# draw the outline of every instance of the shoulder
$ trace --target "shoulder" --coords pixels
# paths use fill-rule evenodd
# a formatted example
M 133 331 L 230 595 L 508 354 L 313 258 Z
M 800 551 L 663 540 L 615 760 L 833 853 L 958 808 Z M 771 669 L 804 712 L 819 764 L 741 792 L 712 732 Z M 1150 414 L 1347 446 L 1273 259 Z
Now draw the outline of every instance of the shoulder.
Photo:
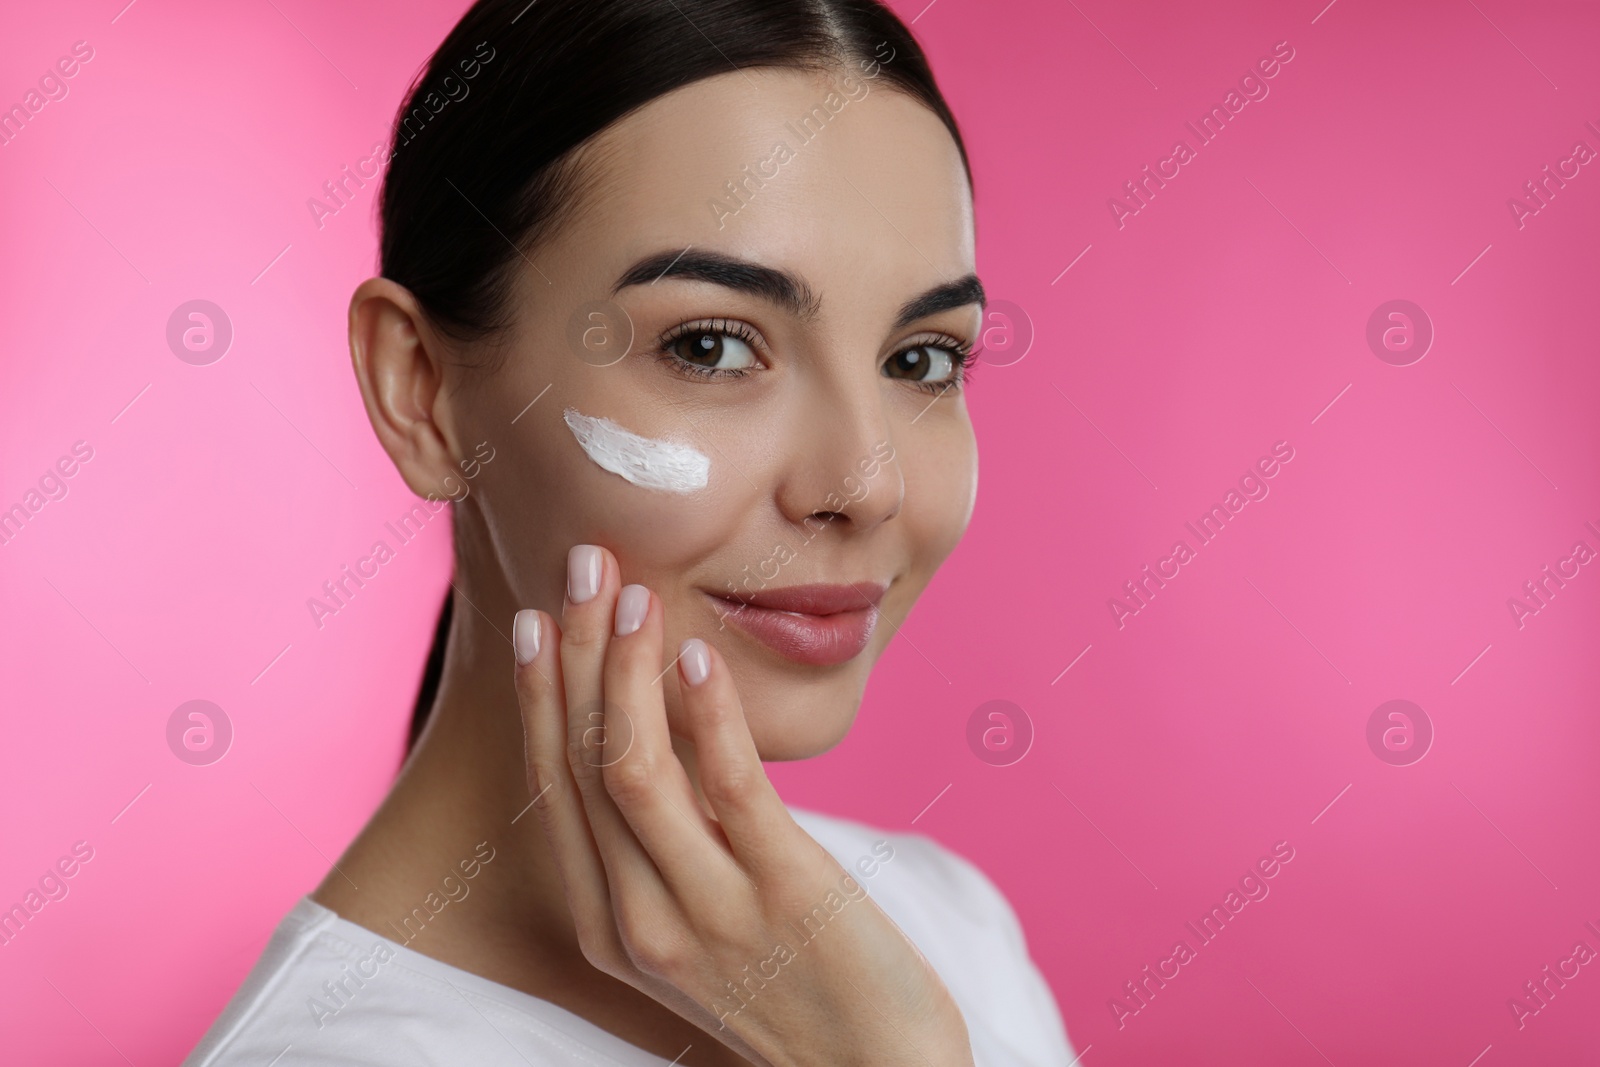
M 302 898 L 281 922 L 243 984 L 184 1063 L 184 1067 L 294 1067 L 313 1063 L 323 1067 L 385 1067 L 414 1063 L 469 1063 L 479 1067 L 569 1063 L 598 1067 L 635 1067 L 657 1061 L 641 1050 L 552 1003 L 434 959 L 343 918 L 309 898 Z
M 965 1015 L 978 1064 L 1057 1065 L 1071 1061 L 1072 1053 L 1053 995 L 1030 955 L 1021 924 L 1003 893 L 973 862 L 922 834 L 883 830 L 852 820 L 790 807 L 796 822 L 833 856 L 913 942 L 943 980 Z
M 323 1017 L 317 1006 L 328 1003 L 320 981 L 343 977 L 351 965 L 363 960 L 367 951 L 334 933 L 335 914 L 303 897 L 274 929 L 265 948 L 232 998 L 185 1061 L 182 1067 L 218 1067 L 245 1062 L 262 1055 L 269 1061 L 306 1034 L 324 1028 L 337 1009 Z M 334 1063 L 366 1064 L 366 1059 L 333 1059 Z

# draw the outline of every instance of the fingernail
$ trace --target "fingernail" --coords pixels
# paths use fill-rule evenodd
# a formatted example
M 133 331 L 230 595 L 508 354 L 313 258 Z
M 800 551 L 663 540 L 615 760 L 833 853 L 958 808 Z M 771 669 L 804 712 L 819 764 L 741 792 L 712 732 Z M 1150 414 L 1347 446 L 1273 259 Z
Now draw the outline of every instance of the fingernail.
M 698 685 L 704 682 L 709 675 L 710 667 L 708 648 L 700 638 L 690 638 L 683 641 L 680 650 L 680 661 L 683 674 L 689 685 Z
M 568 599 L 574 603 L 583 603 L 594 597 L 598 592 L 601 580 L 602 560 L 599 547 L 592 545 L 577 545 L 569 550 L 567 589 Z
M 642 625 L 647 613 L 649 604 L 649 591 L 644 585 L 630 584 L 621 589 L 615 614 L 614 631 L 616 636 L 628 635 L 638 630 Z
M 513 642 L 516 659 L 519 665 L 526 665 L 534 659 L 539 651 L 541 636 L 541 626 L 537 611 L 530 609 L 524 609 L 517 612 L 514 618 Z

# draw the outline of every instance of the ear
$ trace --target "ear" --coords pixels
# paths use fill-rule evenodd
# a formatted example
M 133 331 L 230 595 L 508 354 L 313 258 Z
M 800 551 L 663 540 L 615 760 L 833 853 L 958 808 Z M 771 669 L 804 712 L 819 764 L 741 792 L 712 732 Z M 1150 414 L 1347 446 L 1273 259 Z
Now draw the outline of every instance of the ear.
M 458 457 L 451 409 L 444 395 L 444 342 L 433 333 L 417 300 L 405 287 L 380 276 L 364 281 L 353 293 L 349 310 L 349 338 L 353 367 L 370 421 L 379 440 L 406 483 L 419 497 L 442 497 L 444 480 L 455 472 Z

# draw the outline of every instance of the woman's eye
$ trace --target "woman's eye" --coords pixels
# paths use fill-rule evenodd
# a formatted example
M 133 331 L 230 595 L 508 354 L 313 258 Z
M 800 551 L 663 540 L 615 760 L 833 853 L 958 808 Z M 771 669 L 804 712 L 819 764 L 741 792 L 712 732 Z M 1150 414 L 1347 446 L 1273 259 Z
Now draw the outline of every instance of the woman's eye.
M 885 372 L 889 377 L 925 383 L 937 383 L 955 379 L 959 356 L 950 348 L 932 344 L 922 344 L 896 353 L 885 363 Z
M 696 330 L 676 339 L 668 346 L 671 352 L 694 366 L 709 370 L 743 370 L 760 364 L 754 352 L 744 340 L 727 333 L 715 330 Z

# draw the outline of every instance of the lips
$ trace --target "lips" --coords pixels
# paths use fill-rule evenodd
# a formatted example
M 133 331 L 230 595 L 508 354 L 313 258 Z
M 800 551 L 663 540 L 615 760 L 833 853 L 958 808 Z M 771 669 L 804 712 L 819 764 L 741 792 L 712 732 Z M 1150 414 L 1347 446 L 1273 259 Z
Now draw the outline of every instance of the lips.
M 862 581 L 842 584 L 813 584 L 724 595 L 708 593 L 720 618 L 794 662 L 824 667 L 845 662 L 862 653 L 870 639 L 879 615 L 879 605 L 887 587 L 884 583 Z

